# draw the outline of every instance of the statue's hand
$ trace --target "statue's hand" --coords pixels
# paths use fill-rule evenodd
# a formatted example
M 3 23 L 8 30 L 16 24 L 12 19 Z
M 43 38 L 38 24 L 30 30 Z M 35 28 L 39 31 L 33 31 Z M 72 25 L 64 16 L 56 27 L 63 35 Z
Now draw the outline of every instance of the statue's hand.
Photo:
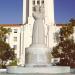
M 44 5 L 41 5 L 40 8 L 40 14 L 41 12 L 44 19 L 45 14 Z

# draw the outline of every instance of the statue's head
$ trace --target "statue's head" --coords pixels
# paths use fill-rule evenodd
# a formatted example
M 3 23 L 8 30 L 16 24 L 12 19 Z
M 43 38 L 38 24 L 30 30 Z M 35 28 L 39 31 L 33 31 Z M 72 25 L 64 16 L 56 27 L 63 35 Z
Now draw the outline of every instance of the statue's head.
M 36 11 L 40 11 L 40 6 L 38 5 L 35 6 L 35 11 L 38 12 Z

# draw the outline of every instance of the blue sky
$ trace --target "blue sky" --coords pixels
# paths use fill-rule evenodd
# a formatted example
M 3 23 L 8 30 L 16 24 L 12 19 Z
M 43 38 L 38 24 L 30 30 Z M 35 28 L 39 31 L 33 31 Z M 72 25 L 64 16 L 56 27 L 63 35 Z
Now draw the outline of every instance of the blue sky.
M 14 24 L 18 23 L 22 23 L 22 0 L 0 0 L 0 24 L 13 24 L 14 22 Z
M 22 23 L 22 0 L 0 0 L 0 24 L 17 24 Z M 67 21 L 71 18 L 75 18 L 75 0 L 55 0 L 55 22 L 58 23 L 64 23 L 69 22 Z
M 67 23 L 70 19 L 71 18 L 75 18 L 75 0 L 55 0 L 55 22 L 58 23 Z

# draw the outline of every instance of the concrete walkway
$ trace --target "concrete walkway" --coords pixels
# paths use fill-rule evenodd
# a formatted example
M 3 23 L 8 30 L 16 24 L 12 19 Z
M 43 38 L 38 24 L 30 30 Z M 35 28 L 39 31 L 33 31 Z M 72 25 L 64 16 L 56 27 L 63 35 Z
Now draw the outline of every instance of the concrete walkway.
M 0 75 L 75 75 L 75 74 L 68 73 L 64 74 L 10 74 L 4 73 L 0 73 Z

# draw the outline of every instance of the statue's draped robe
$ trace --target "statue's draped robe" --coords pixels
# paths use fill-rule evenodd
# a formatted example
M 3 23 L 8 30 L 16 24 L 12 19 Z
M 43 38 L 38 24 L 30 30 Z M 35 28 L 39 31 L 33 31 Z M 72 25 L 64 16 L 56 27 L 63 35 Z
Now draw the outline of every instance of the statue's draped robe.
M 45 38 L 44 33 L 45 35 L 44 30 L 44 28 L 43 17 L 42 13 L 38 12 L 34 12 L 33 15 L 34 19 L 35 19 L 33 28 L 32 41 L 33 44 L 44 44 L 45 43 L 45 39 L 43 38 Z

